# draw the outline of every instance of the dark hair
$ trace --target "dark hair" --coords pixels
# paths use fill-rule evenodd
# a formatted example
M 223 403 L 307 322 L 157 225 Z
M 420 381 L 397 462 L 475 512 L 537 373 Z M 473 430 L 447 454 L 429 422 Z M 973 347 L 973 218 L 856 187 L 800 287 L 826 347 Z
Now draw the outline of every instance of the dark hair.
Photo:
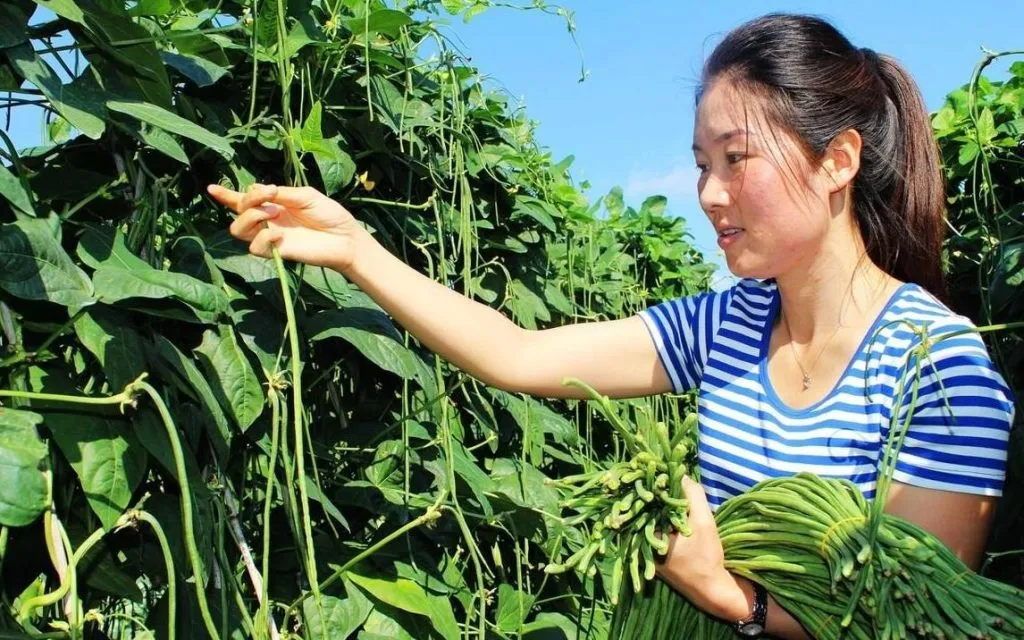
M 869 257 L 892 277 L 921 285 L 938 298 L 946 299 L 941 257 L 944 229 L 944 188 L 938 150 L 924 102 L 914 81 L 895 58 L 855 47 L 835 27 L 818 17 L 787 14 L 770 14 L 744 24 L 729 33 L 706 61 L 697 93 L 697 103 L 715 80 L 726 79 L 735 87 L 758 98 L 770 125 L 793 133 L 812 166 L 820 162 L 831 141 L 847 128 L 858 131 L 863 140 L 860 170 L 853 183 L 853 211 Z

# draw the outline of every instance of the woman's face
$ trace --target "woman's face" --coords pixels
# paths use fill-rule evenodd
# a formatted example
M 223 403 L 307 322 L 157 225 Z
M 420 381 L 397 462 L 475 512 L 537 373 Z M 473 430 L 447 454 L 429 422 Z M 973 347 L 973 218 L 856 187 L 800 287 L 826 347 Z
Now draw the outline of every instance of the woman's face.
M 695 123 L 694 144 L 695 159 L 700 172 L 698 191 L 701 206 L 717 231 L 719 245 L 724 251 L 729 269 L 738 277 L 765 278 L 775 277 L 806 264 L 822 249 L 829 226 L 829 189 L 806 160 L 794 139 L 778 127 L 770 128 L 756 109 L 754 100 L 733 88 L 729 83 L 720 81 L 712 84 L 698 106 Z

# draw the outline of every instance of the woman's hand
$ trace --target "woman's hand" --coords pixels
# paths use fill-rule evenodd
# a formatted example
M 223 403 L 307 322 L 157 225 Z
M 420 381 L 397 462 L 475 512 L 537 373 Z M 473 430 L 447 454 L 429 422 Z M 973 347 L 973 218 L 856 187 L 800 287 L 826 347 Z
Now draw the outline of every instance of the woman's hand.
M 698 607 L 711 615 L 733 622 L 748 617 L 750 610 L 750 605 L 746 594 L 735 578 L 725 569 L 724 552 L 715 521 L 702 486 L 688 477 L 683 477 L 683 487 L 689 506 L 689 522 L 692 532 L 688 537 L 674 531 L 670 536 L 669 551 L 657 568 L 658 575 Z
M 352 266 L 359 245 L 372 238 L 343 206 L 311 187 L 282 187 L 255 184 L 245 194 L 215 185 L 208 186 L 208 193 L 219 202 L 239 214 L 230 227 L 232 236 L 250 243 L 249 252 L 262 257 L 272 257 L 272 246 L 276 245 L 282 258 L 311 265 L 329 267 L 344 272 Z

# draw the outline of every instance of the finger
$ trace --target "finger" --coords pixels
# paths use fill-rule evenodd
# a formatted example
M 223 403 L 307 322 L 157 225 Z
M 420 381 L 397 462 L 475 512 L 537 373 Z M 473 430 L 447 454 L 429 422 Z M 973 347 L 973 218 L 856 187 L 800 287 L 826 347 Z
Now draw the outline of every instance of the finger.
M 242 212 L 246 210 L 259 207 L 268 202 L 273 202 L 277 193 L 278 188 L 274 185 L 266 185 L 257 183 L 250 186 L 242 198 L 239 205 L 238 212 Z
M 207 187 L 208 194 L 221 204 L 238 212 L 243 195 L 242 193 L 223 187 L 217 184 L 209 184 Z
M 267 228 L 259 231 L 251 241 L 249 249 L 252 254 L 263 257 L 268 258 L 272 257 L 272 248 L 281 241 L 283 234 L 281 229 L 277 228 Z
M 274 205 L 263 205 L 263 206 L 246 210 L 234 220 L 230 226 L 229 230 L 232 235 L 237 238 L 244 241 L 251 241 L 260 230 L 263 222 L 276 218 L 281 211 Z
M 300 209 L 310 205 L 317 197 L 325 197 L 319 191 L 312 187 L 295 187 L 279 186 L 274 188 L 274 192 L 270 201 L 288 208 Z
M 684 493 L 689 504 L 689 511 L 688 518 L 690 523 L 695 526 L 706 525 L 714 521 L 703 486 L 693 480 L 688 476 L 682 477 L 682 485 Z

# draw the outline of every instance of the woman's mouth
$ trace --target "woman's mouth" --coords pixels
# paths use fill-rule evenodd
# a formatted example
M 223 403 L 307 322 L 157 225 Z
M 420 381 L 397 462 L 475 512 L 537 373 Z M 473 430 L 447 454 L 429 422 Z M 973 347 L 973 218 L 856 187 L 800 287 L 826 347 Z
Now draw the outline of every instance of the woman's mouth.
M 718 245 L 724 250 L 739 240 L 744 235 L 744 229 L 731 227 L 725 229 L 718 234 Z

